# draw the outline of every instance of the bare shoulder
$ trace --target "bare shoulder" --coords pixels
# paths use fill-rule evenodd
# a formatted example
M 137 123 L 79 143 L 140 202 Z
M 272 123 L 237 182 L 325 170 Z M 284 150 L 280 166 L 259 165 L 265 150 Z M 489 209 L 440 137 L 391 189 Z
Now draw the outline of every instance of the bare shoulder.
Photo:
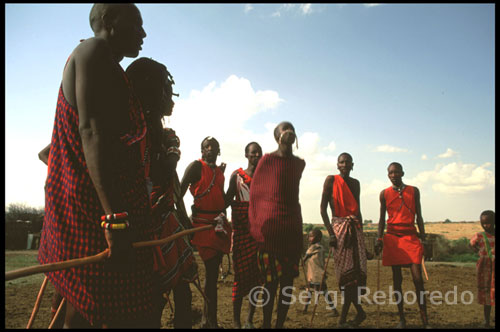
M 85 40 L 80 43 L 73 51 L 73 56 L 77 59 L 81 59 L 83 60 L 87 58 L 92 59 L 90 58 L 96 57 L 100 58 L 104 55 L 111 56 L 111 50 L 108 43 L 104 39 L 100 38 L 93 37 Z

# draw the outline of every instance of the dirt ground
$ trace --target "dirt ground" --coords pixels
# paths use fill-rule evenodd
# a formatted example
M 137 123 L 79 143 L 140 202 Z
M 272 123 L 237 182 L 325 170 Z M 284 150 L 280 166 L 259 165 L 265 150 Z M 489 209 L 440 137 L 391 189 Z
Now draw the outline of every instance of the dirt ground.
M 426 264 L 429 280 L 425 282 L 426 289 L 433 294 L 434 304 L 428 300 L 429 323 L 436 328 L 478 328 L 483 319 L 483 307 L 477 304 L 476 275 L 474 264 L 447 264 L 430 262 Z M 43 274 L 6 282 L 5 291 L 5 328 L 25 328 L 28 322 L 43 279 Z M 305 286 L 304 276 L 301 270 L 301 274 L 294 282 L 295 289 L 293 293 L 296 302 L 290 306 L 285 328 L 336 328 L 339 317 L 327 317 L 328 312 L 324 298 L 319 298 L 314 320 L 311 325 L 312 304 L 306 314 L 302 314 L 303 305 L 299 303 L 299 297 Z M 372 294 L 376 291 L 377 279 L 377 260 L 370 260 L 368 264 L 368 286 L 370 293 L 362 302 L 368 317 L 359 328 L 390 328 L 396 326 L 398 319 L 396 304 L 389 304 L 390 297 L 385 298 L 386 305 L 369 304 L 366 299 L 372 302 L 376 301 Z M 232 310 L 231 291 L 233 277 L 232 273 L 224 280 L 219 279 L 218 288 L 219 303 L 218 308 L 218 324 L 224 328 L 232 328 Z M 54 288 L 49 284 L 43 297 L 33 328 L 47 328 L 50 320 L 50 301 Z M 193 328 L 200 328 L 203 298 L 196 288 L 192 285 L 193 301 Z M 407 328 L 420 328 L 421 324 L 417 303 L 405 305 Z M 391 268 L 380 265 L 380 289 L 388 293 L 392 280 Z M 162 328 L 172 328 L 173 315 L 167 304 L 163 313 Z M 409 269 L 403 269 L 403 292 L 414 290 Z M 327 282 L 330 291 L 338 291 L 334 274 L 332 260 L 328 267 L 329 278 Z M 262 323 L 262 309 L 258 307 L 254 319 L 254 325 L 259 328 Z M 198 256 L 200 280 L 204 281 L 204 267 Z M 244 322 L 249 302 L 245 299 L 242 311 L 242 322 Z M 406 300 L 410 303 L 414 301 L 411 293 L 406 293 Z M 355 311 L 352 307 L 347 320 L 354 319 Z M 435 291 L 443 292 L 440 305 L 438 295 Z M 455 305 L 453 289 L 456 289 L 457 299 Z M 341 309 L 340 296 L 338 292 L 338 309 Z M 37 251 L 24 251 L 35 256 Z M 496 315 L 492 309 L 492 319 Z M 275 318 L 275 313 L 273 313 L 273 325 Z M 10 257 L 6 252 L 6 260 Z M 175 305 L 171 296 L 172 305 Z

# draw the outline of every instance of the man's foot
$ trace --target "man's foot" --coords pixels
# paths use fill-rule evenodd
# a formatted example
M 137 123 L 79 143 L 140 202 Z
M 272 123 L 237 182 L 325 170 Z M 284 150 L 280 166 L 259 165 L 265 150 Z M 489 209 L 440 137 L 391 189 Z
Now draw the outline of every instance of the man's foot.
M 360 312 L 362 313 L 358 313 L 355 318 L 354 320 L 349 321 L 349 324 L 353 326 L 354 327 L 358 327 L 366 318 L 367 317 L 365 312 L 363 311 Z
M 490 328 L 491 326 L 489 322 L 485 320 L 484 320 L 482 324 L 481 325 L 482 328 Z
M 339 321 L 337 327 L 337 328 L 342 329 L 347 329 L 352 327 L 348 324 L 348 323 L 344 321 L 344 322 Z
M 398 324 L 395 328 L 398 329 L 405 329 L 406 327 L 406 321 L 404 320 L 400 320 Z
M 336 308 L 332 308 L 334 309 L 329 309 L 331 312 L 326 315 L 329 317 L 338 317 L 339 315 L 339 314 Z
M 241 329 L 242 328 L 240 323 L 237 323 L 233 322 L 233 328 L 236 329 Z

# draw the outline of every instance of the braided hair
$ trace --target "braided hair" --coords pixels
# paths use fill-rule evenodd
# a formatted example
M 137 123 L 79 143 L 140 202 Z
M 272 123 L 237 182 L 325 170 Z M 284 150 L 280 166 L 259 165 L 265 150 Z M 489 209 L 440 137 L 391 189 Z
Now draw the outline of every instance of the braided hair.
M 166 115 L 161 108 L 162 97 L 171 100 L 173 96 L 180 96 L 174 93 L 172 87 L 175 83 L 172 76 L 166 66 L 150 58 L 143 57 L 134 61 L 127 67 L 126 72 L 135 94 L 136 94 L 142 106 L 151 142 L 151 156 L 156 159 L 162 150 L 162 143 L 170 137 L 163 137 L 170 135 L 164 128 L 164 116 Z M 166 83 L 167 93 L 163 93 Z

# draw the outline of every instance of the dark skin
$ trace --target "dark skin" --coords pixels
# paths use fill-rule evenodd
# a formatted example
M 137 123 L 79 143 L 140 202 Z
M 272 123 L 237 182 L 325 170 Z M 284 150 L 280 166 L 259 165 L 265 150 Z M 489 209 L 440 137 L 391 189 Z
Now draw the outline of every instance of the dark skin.
M 99 29 L 94 31 L 95 37 L 84 40 L 75 48 L 68 61 L 63 72 L 62 87 L 64 95 L 69 104 L 78 109 L 79 127 L 83 150 L 90 177 L 93 183 L 105 214 L 127 211 L 129 207 L 125 205 L 121 198 L 122 187 L 115 171 L 124 161 L 125 151 L 119 137 L 129 129 L 128 104 L 129 92 L 118 64 L 124 57 L 136 57 L 141 49 L 142 41 L 147 36 L 142 27 L 142 19 L 139 11 L 135 5 L 121 6 L 115 18 L 110 17 L 105 9 L 113 4 L 106 4 L 102 10 L 93 14 L 101 23 Z M 104 230 L 109 249 L 106 265 L 109 269 L 118 270 L 122 267 L 130 267 L 133 253 L 131 245 L 132 237 L 128 231 L 114 231 Z M 68 302 L 65 327 L 89 327 Z M 149 319 L 141 321 L 102 322 L 96 324 L 106 327 L 116 327 L 151 326 Z M 45 163 L 48 159 L 47 147 L 38 155 Z M 129 220 L 132 225 L 134 217 L 129 216 Z
M 392 266 L 394 291 L 399 291 L 402 295 L 402 282 L 403 280 L 401 268 L 404 267 L 410 267 L 411 272 L 416 291 L 417 294 L 421 294 L 425 291 L 423 282 L 421 264 L 411 264 L 406 266 L 398 265 Z M 383 242 L 382 240 L 385 227 L 385 218 L 387 209 L 383 190 L 380 194 L 380 214 L 378 232 L 378 239 L 375 246 L 375 251 L 377 255 L 380 253 L 383 247 Z M 402 178 L 404 174 L 403 168 L 398 165 L 392 164 L 388 167 L 388 176 L 394 188 L 398 190 L 402 189 L 404 185 Z M 425 245 L 425 233 L 424 222 L 421 211 L 420 196 L 418 188 L 414 187 L 415 191 L 415 210 L 417 224 L 420 234 L 420 238 Z M 419 296 L 419 304 L 422 320 L 424 327 L 428 326 L 425 296 Z M 400 321 L 397 326 L 397 328 L 406 328 L 406 322 L 404 314 L 403 301 L 399 301 L 398 306 L 398 310 Z
M 244 171 L 248 176 L 252 177 L 259 161 L 262 156 L 262 151 L 261 147 L 257 144 L 251 144 L 248 148 L 248 152 L 245 152 L 245 158 L 249 159 L 247 167 Z M 236 170 L 231 176 L 228 189 L 225 196 L 226 207 L 229 206 L 236 195 L 237 186 L 236 181 L 238 172 Z M 233 322 L 234 328 L 238 329 L 242 328 L 241 327 L 240 315 L 242 306 L 243 298 L 240 298 L 233 301 Z M 252 324 L 255 311 L 256 308 L 251 300 L 248 305 L 250 306 L 246 322 L 248 325 Z
M 202 321 L 211 327 L 217 327 L 217 282 L 219 273 L 219 269 L 222 259 L 222 252 L 219 252 L 216 256 L 204 262 L 206 275 L 204 290 L 209 302 L 205 311 L 204 309 Z M 189 164 L 185 171 L 183 178 L 180 185 L 181 198 L 184 196 L 189 186 L 196 183 L 201 180 L 201 169 L 202 165 L 200 161 L 196 160 Z M 216 163 L 217 157 L 220 151 L 219 144 L 214 140 L 204 140 L 202 144 L 202 160 L 208 164 L 213 170 L 217 167 Z M 223 173 L 226 165 L 223 162 L 220 167 Z M 221 195 L 226 196 L 222 190 Z
M 480 223 L 483 229 L 487 234 L 495 236 L 495 219 L 494 215 L 490 214 L 485 214 L 480 216 Z M 487 328 L 491 327 L 490 326 L 491 309 L 491 305 L 484 305 L 483 311 L 484 313 L 484 319 L 483 326 Z M 479 252 L 479 247 L 477 246 L 472 246 L 471 248 L 477 253 Z
M 272 311 L 273 309 L 275 296 L 279 286 L 280 288 L 277 311 L 276 329 L 282 328 L 286 319 L 289 307 L 291 300 L 290 294 L 282 290 L 289 286 L 293 287 L 293 278 L 287 276 L 283 276 L 279 279 L 264 285 L 270 297 L 269 301 L 264 305 L 263 310 L 264 318 L 262 328 L 271 328 Z M 271 153 L 273 155 L 284 158 L 294 158 L 292 146 L 296 140 L 296 136 L 294 128 L 292 124 L 288 122 L 282 122 L 277 127 L 275 134 L 275 139 L 278 144 L 278 149 Z
M 354 163 L 351 157 L 345 154 L 341 154 L 338 158 L 337 165 L 340 175 L 345 181 L 358 204 L 358 214 L 349 216 L 352 220 L 357 220 L 362 228 L 362 218 L 360 206 L 360 184 L 358 180 L 350 177 L 350 172 L 352 171 Z M 323 222 L 330 236 L 330 239 L 329 243 L 330 247 L 337 248 L 337 241 L 327 210 L 330 205 L 332 216 L 335 216 L 335 210 L 333 200 L 333 190 L 334 176 L 328 176 L 325 180 L 320 209 Z M 346 324 L 347 315 L 352 302 L 357 311 L 357 314 L 354 322 L 358 325 L 367 317 L 359 301 L 357 293 L 357 287 L 353 287 L 347 286 L 344 291 L 345 300 L 342 309 L 339 324 L 342 326 Z

